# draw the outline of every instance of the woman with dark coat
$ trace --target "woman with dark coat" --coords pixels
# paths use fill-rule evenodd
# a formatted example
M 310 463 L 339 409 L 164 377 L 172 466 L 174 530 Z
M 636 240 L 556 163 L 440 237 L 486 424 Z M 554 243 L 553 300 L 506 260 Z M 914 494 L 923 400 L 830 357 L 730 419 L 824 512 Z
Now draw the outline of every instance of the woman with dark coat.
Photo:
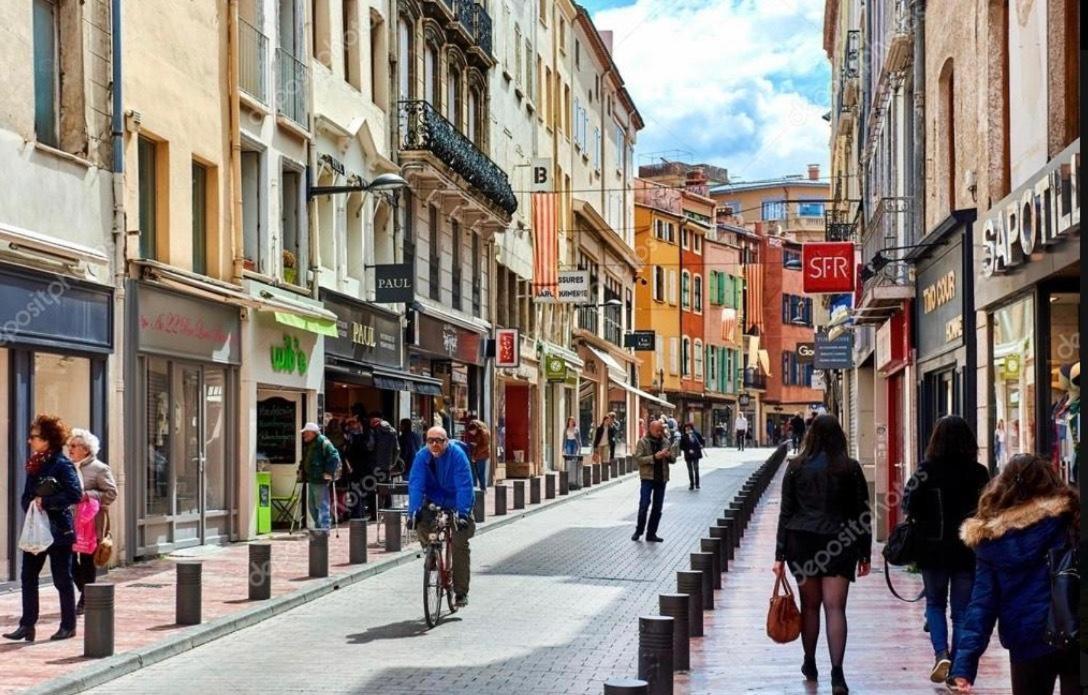
M 1014 456 L 988 486 L 979 501 L 977 514 L 964 523 L 959 534 L 966 544 L 976 552 L 976 570 L 972 596 L 965 614 L 951 672 L 954 688 L 960 692 L 970 692 L 977 674 L 978 660 L 987 647 L 996 621 L 1001 644 L 1009 651 L 1013 695 L 1051 694 L 1059 677 L 1061 695 L 1080 693 L 1078 645 L 1062 646 L 1046 644 L 1045 631 L 1051 597 L 1049 553 L 1077 542 L 1079 519 L 1079 496 L 1074 488 L 1063 482 L 1049 460 L 1028 454 Z
M 684 425 L 684 430 L 680 442 L 680 448 L 683 453 L 687 466 L 689 478 L 689 490 L 700 488 L 699 469 L 699 461 L 703 456 L 703 450 L 705 446 L 705 442 L 701 434 L 696 431 L 693 423 L 689 422 Z
M 962 417 L 951 415 L 937 421 L 925 452 L 925 459 L 906 485 L 902 506 L 905 517 L 913 519 L 919 543 L 915 549 L 916 565 L 921 570 L 925 588 L 926 618 L 936 661 L 930 675 L 931 682 L 945 683 L 956 650 L 964 612 L 970 599 L 974 579 L 975 555 L 960 539 L 958 530 L 963 522 L 975 513 L 980 495 L 989 480 L 988 471 L 977 462 L 978 450 L 975 437 L 968 423 Z M 952 637 L 950 650 L 946 610 L 951 604 Z
M 34 641 L 39 613 L 39 576 L 48 556 L 53 583 L 59 594 L 61 610 L 61 628 L 49 639 L 60 640 L 74 637 L 76 632 L 76 601 L 72 571 L 75 536 L 73 506 L 81 500 L 83 492 L 79 474 L 71 461 L 62 451 L 69 437 L 69 428 L 58 416 L 38 415 L 31 425 L 29 437 L 30 455 L 26 462 L 26 480 L 21 499 L 22 510 L 27 513 L 31 504 L 47 512 L 53 541 L 47 550 L 35 555 L 23 550 L 21 574 L 22 613 L 17 630 L 3 635 L 6 639 Z
M 843 673 L 843 662 L 847 637 L 846 606 L 849 586 L 855 577 L 869 574 L 872 539 L 868 486 L 859 463 L 848 456 L 846 437 L 836 418 L 828 414 L 815 418 L 805 437 L 800 455 L 790 461 L 782 482 L 782 498 L 778 528 L 774 574 L 781 576 L 787 563 L 798 584 L 801 602 L 804 660 L 801 671 L 808 681 L 816 681 L 818 674 L 815 659 L 815 651 L 820 629 L 820 608 L 824 609 L 831 664 L 831 682 L 833 695 L 844 695 L 849 692 Z

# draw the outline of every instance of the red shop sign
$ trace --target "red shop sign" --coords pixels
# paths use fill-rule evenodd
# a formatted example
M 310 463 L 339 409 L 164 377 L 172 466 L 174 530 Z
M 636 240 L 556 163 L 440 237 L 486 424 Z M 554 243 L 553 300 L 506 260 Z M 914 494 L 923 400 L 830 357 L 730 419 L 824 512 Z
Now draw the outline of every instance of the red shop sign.
M 496 332 L 495 366 L 500 368 L 507 367 L 517 367 L 519 364 L 519 338 L 517 329 L 498 329 Z
M 854 291 L 856 275 L 854 243 L 850 242 L 815 242 L 803 244 L 802 250 L 803 270 L 803 286 L 805 294 L 850 293 Z

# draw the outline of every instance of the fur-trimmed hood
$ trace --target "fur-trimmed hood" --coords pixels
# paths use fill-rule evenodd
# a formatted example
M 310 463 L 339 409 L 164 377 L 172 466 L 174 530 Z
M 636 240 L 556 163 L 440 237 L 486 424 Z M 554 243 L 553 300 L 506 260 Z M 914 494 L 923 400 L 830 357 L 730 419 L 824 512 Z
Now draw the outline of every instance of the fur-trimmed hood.
M 1075 514 L 1076 510 L 1075 500 L 1071 496 L 1060 495 L 1030 501 L 1003 511 L 996 516 L 986 519 L 973 517 L 966 520 L 960 528 L 960 537 L 969 547 L 976 548 L 985 541 L 996 541 L 1016 531 L 1021 531 L 1049 519 L 1058 519 L 1063 516 Z

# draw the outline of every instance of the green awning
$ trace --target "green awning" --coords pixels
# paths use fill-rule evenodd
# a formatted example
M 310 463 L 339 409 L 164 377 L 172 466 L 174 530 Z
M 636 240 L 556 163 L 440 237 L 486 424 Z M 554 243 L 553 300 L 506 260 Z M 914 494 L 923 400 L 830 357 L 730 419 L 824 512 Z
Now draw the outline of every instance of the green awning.
M 338 334 L 337 326 L 335 321 L 319 318 L 313 318 L 287 312 L 274 311 L 275 320 L 282 324 L 321 335 L 337 338 Z

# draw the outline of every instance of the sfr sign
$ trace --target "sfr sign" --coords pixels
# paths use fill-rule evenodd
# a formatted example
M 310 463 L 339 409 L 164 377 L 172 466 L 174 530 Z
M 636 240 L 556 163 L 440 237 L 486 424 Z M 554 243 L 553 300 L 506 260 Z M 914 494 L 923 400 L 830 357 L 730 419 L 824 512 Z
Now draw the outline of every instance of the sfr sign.
M 803 286 L 805 294 L 842 293 L 854 292 L 856 275 L 855 266 L 855 251 L 853 242 L 816 242 L 803 244 L 802 252 L 803 268 Z

